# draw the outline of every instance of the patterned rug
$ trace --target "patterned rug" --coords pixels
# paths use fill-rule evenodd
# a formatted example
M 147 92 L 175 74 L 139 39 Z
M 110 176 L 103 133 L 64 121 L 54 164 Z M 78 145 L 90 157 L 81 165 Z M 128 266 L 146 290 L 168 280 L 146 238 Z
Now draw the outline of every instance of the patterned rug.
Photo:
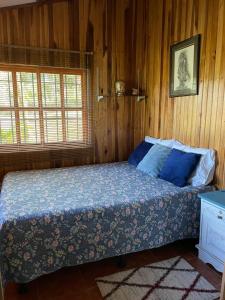
M 171 259 L 148 265 L 143 267 L 125 271 L 101 278 L 97 278 L 96 281 L 103 297 L 103 299 L 114 300 L 185 300 L 214 300 L 219 299 L 219 291 L 214 288 L 207 280 L 190 265 L 187 261 L 180 257 L 176 257 Z

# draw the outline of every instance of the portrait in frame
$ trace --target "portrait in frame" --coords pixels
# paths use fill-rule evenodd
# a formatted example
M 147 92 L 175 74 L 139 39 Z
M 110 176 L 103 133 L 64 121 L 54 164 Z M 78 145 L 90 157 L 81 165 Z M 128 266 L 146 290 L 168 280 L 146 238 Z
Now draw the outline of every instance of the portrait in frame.
M 200 47 L 200 35 L 197 35 L 181 42 L 175 44 L 171 46 L 170 51 L 170 81 L 169 85 L 170 85 L 169 91 L 170 97 L 188 96 L 193 95 L 198 95 L 199 73 L 199 69 Z

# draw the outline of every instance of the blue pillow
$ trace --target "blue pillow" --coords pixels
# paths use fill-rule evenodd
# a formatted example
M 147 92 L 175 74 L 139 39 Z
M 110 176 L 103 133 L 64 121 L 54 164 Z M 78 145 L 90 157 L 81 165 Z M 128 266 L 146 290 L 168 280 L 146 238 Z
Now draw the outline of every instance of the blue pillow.
M 135 149 L 131 154 L 128 159 L 128 162 L 136 167 L 139 163 L 148 152 L 153 145 L 153 144 L 143 141 L 135 148 Z
M 149 175 L 153 177 L 157 177 L 159 174 L 165 162 L 171 151 L 171 148 L 159 144 L 155 144 L 148 152 L 143 159 L 138 165 L 137 168 L 138 169 Z
M 177 186 L 182 187 L 186 185 L 189 178 L 192 173 L 196 167 L 199 161 L 201 156 L 200 154 L 190 153 L 184 152 L 173 148 L 165 163 L 161 171 L 159 176 L 160 178 L 170 182 Z

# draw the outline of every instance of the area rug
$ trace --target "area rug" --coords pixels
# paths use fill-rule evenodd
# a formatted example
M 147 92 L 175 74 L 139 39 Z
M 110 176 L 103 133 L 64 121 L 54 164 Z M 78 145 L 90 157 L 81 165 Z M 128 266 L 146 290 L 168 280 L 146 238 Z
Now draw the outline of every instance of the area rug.
M 184 259 L 180 257 L 173 258 L 134 269 L 117 273 L 112 275 L 95 279 L 102 295 L 103 299 L 114 300 L 185 300 L 214 300 L 219 299 L 219 292 L 197 271 Z

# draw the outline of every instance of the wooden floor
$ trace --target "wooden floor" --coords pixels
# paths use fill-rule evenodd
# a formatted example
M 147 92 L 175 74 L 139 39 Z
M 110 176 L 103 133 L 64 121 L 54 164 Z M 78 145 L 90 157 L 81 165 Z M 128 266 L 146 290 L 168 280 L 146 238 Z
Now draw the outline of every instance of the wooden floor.
M 58 271 L 49 275 L 46 275 L 32 282 L 28 286 L 28 292 L 24 295 L 18 294 L 18 286 L 15 284 L 8 285 L 5 292 L 5 300 L 91 300 L 98 300 L 102 299 L 99 291 L 95 283 L 95 279 L 96 277 L 108 275 L 122 270 L 116 265 L 116 258 L 111 259 L 107 259 L 100 262 L 87 264 L 75 267 L 67 268 Z M 176 256 L 181 256 L 183 257 L 217 288 L 220 289 L 221 279 L 221 275 L 211 267 L 198 260 L 196 251 L 193 244 L 189 241 L 180 242 L 160 248 L 127 255 L 126 257 L 127 266 L 123 270 L 141 266 L 154 262 L 170 258 Z

